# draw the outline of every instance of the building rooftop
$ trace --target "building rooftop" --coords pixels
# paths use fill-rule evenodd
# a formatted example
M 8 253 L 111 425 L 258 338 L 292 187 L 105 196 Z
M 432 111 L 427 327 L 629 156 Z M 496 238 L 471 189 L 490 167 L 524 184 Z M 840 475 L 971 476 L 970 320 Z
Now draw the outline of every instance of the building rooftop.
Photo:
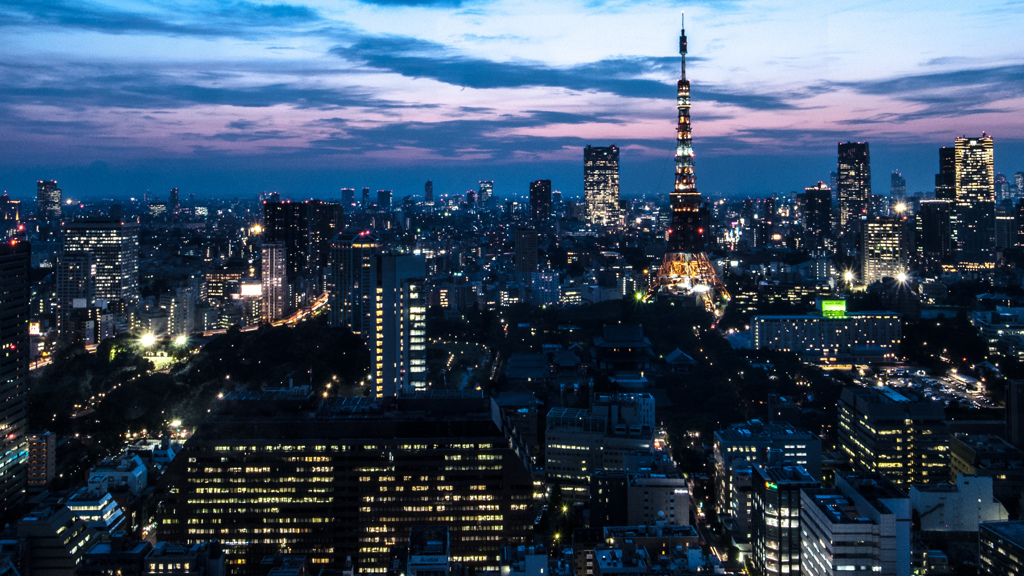
M 1021 547 L 1024 547 L 1024 521 L 1009 521 L 1005 522 L 984 522 L 979 525 L 981 530 L 989 530 L 995 533 L 1001 537 Z
M 758 420 L 752 420 L 745 423 L 735 425 L 729 428 L 715 432 L 715 436 L 721 441 L 749 441 L 753 442 L 760 441 L 767 442 L 784 438 L 801 439 L 818 438 L 809 431 L 796 427 L 787 422 L 772 422 L 765 424 Z
M 794 484 L 804 484 L 809 483 L 817 485 L 818 481 L 801 466 L 758 466 L 759 473 L 765 480 L 779 485 Z

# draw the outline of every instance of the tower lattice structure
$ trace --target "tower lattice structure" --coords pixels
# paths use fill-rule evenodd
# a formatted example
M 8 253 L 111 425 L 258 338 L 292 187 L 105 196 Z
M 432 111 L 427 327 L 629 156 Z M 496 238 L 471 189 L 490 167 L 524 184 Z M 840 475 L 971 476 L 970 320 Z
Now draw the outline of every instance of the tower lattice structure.
M 680 34 L 681 75 L 677 85 L 677 102 L 678 114 L 677 143 L 675 155 L 675 185 L 670 197 L 672 213 L 671 226 L 668 232 L 668 247 L 656 281 L 647 294 L 648 299 L 659 293 L 669 297 L 691 297 L 709 310 L 715 310 L 720 303 L 729 300 L 729 295 L 722 281 L 711 264 L 706 252 L 706 240 L 710 226 L 709 212 L 695 185 L 694 162 L 690 116 L 690 84 L 686 77 L 687 40 L 684 26 Z

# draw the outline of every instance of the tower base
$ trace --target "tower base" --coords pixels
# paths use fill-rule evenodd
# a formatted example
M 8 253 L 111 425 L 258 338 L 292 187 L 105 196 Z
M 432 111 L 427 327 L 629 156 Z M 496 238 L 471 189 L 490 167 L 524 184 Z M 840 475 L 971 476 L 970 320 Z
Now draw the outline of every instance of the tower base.
M 648 300 L 656 295 L 673 299 L 686 300 L 692 299 L 695 304 L 702 306 L 708 311 L 716 312 L 730 297 L 724 285 L 705 253 L 666 253 L 658 274 L 657 282 L 644 297 Z

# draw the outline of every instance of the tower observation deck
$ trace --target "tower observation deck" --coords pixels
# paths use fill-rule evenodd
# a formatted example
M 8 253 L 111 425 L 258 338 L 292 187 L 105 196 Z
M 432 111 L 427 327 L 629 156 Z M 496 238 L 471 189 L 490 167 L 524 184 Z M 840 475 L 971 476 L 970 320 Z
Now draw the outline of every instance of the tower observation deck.
M 668 238 L 667 250 L 655 283 L 646 294 L 645 300 L 656 296 L 685 300 L 692 298 L 695 304 L 702 305 L 710 311 L 718 310 L 729 298 L 726 288 L 708 259 L 706 248 L 710 225 L 709 212 L 695 185 L 694 162 L 690 116 L 690 84 L 686 77 L 687 40 L 684 27 L 680 34 L 681 75 L 677 85 L 677 105 L 678 111 L 677 142 L 675 156 L 675 184 L 670 196 L 672 215 Z

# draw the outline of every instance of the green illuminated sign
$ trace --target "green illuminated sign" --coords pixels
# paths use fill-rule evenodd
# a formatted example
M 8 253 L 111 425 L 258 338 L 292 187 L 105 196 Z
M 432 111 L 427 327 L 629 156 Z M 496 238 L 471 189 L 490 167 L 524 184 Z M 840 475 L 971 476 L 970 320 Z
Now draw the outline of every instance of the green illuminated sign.
M 827 318 L 846 318 L 846 300 L 821 300 L 821 307 L 822 315 Z

